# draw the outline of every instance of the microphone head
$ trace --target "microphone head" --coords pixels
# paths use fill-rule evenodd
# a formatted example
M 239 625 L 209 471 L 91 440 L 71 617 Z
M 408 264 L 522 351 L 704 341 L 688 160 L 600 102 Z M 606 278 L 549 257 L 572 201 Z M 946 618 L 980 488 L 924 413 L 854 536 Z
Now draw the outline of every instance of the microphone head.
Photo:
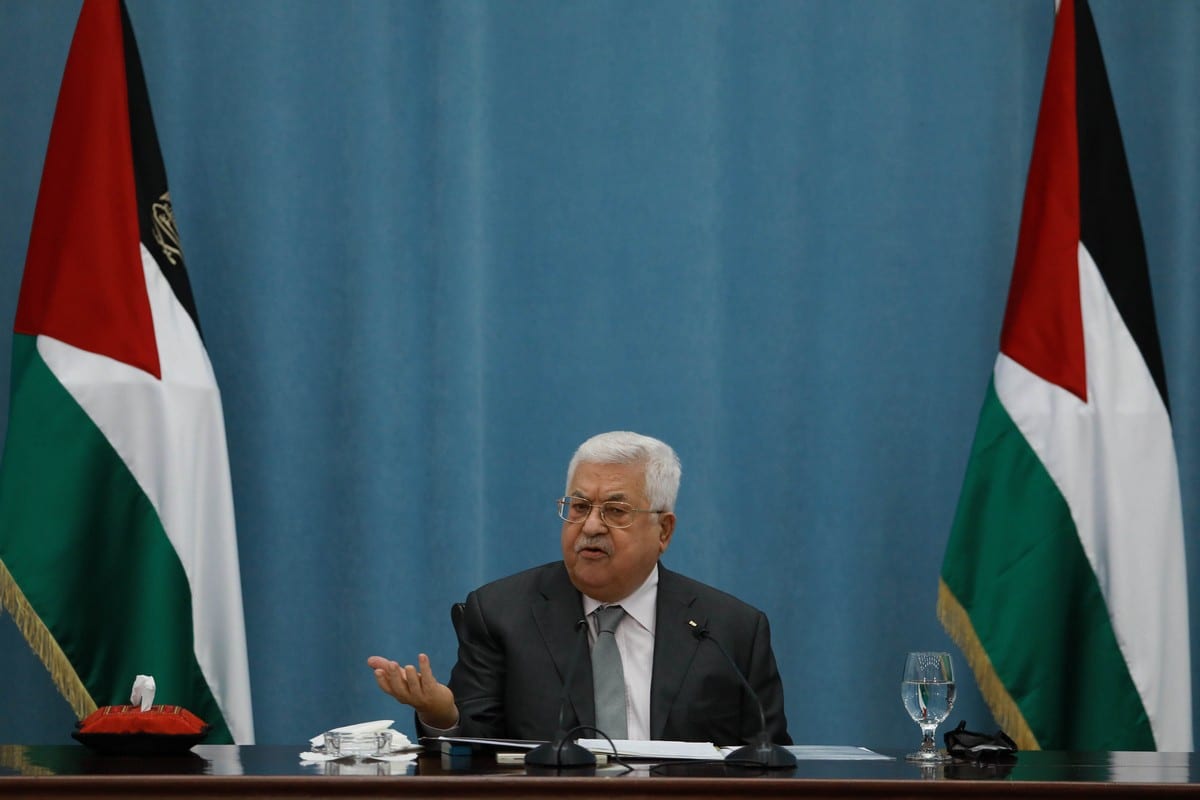
M 698 640 L 701 640 L 709 636 L 709 633 L 706 626 L 702 627 L 694 620 L 689 619 L 688 624 L 691 628 L 692 635 Z

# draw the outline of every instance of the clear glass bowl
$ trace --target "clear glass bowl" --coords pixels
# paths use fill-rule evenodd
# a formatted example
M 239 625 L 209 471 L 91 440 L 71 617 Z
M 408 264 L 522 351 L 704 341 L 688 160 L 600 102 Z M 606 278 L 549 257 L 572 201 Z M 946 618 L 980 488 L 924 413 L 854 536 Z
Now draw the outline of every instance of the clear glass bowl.
M 332 755 L 343 756 L 370 756 L 390 752 L 392 748 L 392 731 L 388 730 L 364 732 L 349 732 L 329 731 L 324 734 L 326 752 Z

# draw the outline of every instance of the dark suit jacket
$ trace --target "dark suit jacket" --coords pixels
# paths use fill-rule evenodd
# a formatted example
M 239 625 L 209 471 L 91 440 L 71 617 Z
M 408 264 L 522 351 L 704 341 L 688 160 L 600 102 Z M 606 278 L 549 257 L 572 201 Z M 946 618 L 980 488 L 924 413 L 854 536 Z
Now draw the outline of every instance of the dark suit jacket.
M 573 651 L 579 651 L 564 713 L 563 728 L 595 724 L 592 675 L 586 640 L 577 623 L 583 618 L 582 595 L 570 582 L 564 563 L 555 561 L 488 584 L 469 594 L 462 622 L 458 660 L 449 679 L 460 713 L 460 735 L 473 737 L 548 740 L 558 731 L 562 688 Z M 762 728 L 758 707 L 715 644 L 695 638 L 691 620 L 720 642 L 755 689 L 765 710 L 768 733 L 774 742 L 789 745 L 782 686 L 770 642 L 767 616 L 732 596 L 666 569 L 660 562 L 650 715 L 651 738 L 664 740 L 709 741 L 719 745 L 748 743 Z

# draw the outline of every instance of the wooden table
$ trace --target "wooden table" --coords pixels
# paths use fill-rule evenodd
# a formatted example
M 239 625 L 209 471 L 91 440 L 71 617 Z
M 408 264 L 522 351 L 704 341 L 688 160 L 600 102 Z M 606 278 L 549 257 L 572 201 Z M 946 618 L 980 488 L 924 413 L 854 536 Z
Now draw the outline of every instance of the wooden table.
M 622 798 L 681 798 L 687 800 L 772 797 L 837 798 L 925 798 L 932 797 L 1003 798 L 1200 796 L 1200 759 L 1195 754 L 1023 752 L 1012 767 L 984 768 L 956 764 L 926 769 L 897 758 L 885 761 L 800 761 L 795 770 L 760 772 L 718 764 L 680 763 L 626 772 L 615 766 L 597 768 L 594 775 L 567 772 L 536 775 L 519 766 L 498 766 L 492 753 L 465 759 L 426 753 L 409 764 L 379 762 L 300 764 L 301 746 L 197 746 L 185 755 L 134 758 L 95 755 L 81 745 L 44 746 L 0 745 L 0 795 L 39 798 L 177 797 L 194 799 L 251 796 L 258 798 L 434 797 L 457 798 L 570 798 L 574 800 L 618 800 Z

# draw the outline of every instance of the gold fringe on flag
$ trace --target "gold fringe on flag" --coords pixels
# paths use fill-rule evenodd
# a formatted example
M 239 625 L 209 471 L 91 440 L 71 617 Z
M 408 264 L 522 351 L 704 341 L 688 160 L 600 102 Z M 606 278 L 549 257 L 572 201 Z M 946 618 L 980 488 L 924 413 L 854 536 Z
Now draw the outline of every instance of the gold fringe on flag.
M 973 672 L 982 695 L 999 725 L 1015 742 L 1020 750 L 1041 750 L 1040 746 L 1018 706 L 997 674 L 990 659 L 978 638 L 969 616 L 945 582 L 939 578 L 937 613 L 943 627 L 963 652 Z
M 77 718 L 82 719 L 97 709 L 96 704 L 56 640 L 27 599 L 5 564 L 0 559 L 0 602 L 13 618 L 31 648 L 48 670 L 55 685 L 71 707 Z

